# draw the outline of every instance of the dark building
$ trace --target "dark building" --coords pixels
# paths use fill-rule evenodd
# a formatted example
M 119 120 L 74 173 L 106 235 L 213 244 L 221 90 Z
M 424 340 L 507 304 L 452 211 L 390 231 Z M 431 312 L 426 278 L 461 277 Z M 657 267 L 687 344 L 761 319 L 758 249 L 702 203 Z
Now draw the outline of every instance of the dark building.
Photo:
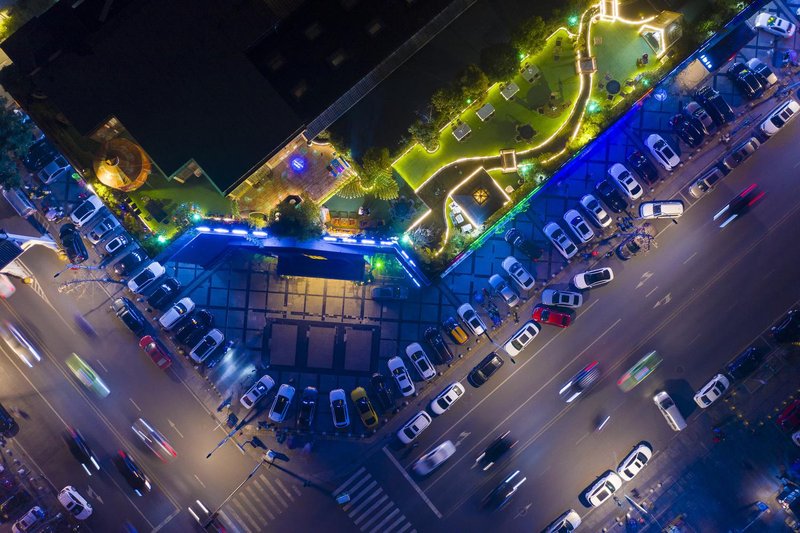
M 152 160 L 153 170 L 180 181 L 204 175 L 222 194 L 231 195 L 248 177 L 267 171 L 292 152 L 283 149 L 288 144 L 308 141 L 339 117 L 417 49 L 408 41 L 451 0 L 84 0 L 80 2 L 60 2 L 13 34 L 1 47 L 31 89 L 25 94 L 12 94 L 24 107 L 32 98 L 47 99 L 80 134 L 101 143 L 120 136 L 136 142 Z

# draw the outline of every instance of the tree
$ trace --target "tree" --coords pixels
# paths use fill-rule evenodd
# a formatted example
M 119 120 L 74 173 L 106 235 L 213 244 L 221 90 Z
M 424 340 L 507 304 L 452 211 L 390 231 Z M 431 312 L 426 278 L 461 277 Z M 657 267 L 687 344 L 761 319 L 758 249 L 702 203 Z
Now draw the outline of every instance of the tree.
M 356 165 L 356 176 L 343 186 L 338 193 L 342 198 L 360 198 L 368 194 L 372 195 L 381 200 L 391 200 L 398 197 L 399 186 L 393 175 L 392 164 L 388 149 L 372 147 L 365 152 L 360 166 Z
M 271 213 L 269 227 L 270 231 L 279 237 L 293 237 L 304 241 L 321 236 L 323 230 L 319 206 L 306 197 L 298 204 L 291 204 L 283 200 Z
M 538 16 L 533 16 L 522 23 L 514 34 L 512 40 L 513 45 L 518 49 L 528 55 L 533 55 L 541 51 L 546 43 L 546 38 L 549 34 L 547 25 L 542 17 Z
M 7 187 L 16 187 L 22 182 L 17 166 L 17 160 L 25 156 L 33 142 L 33 129 L 31 123 L 23 123 L 19 116 L 7 107 L 8 103 L 5 99 L 0 98 L 0 186 Z
M 464 107 L 464 103 L 459 92 L 450 87 L 442 88 L 435 91 L 431 98 L 431 104 L 433 108 L 439 116 L 444 122 L 448 122 L 458 115 Z
M 468 101 L 472 102 L 480 100 L 488 89 L 489 85 L 489 80 L 486 74 L 476 65 L 470 64 L 461 72 L 457 80 L 457 85 L 462 96 L 464 106 Z
M 519 65 L 516 49 L 509 43 L 504 42 L 490 45 L 482 50 L 480 56 L 480 67 L 486 74 L 490 82 L 502 82 L 510 79 L 516 72 Z
M 417 120 L 410 126 L 408 130 L 413 139 L 421 144 L 424 148 L 430 152 L 437 150 L 439 146 L 439 135 L 434 123 L 424 122 Z

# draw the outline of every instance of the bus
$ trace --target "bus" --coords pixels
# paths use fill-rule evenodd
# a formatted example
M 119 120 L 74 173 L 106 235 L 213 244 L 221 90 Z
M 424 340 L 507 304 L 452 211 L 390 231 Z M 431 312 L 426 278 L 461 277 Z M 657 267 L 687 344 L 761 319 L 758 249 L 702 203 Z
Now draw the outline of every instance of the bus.
M 617 384 L 623 392 L 627 392 L 631 390 L 635 387 L 655 370 L 662 361 L 662 359 L 656 351 L 651 351 L 643 357 L 632 367 L 624 374 L 619 379 Z

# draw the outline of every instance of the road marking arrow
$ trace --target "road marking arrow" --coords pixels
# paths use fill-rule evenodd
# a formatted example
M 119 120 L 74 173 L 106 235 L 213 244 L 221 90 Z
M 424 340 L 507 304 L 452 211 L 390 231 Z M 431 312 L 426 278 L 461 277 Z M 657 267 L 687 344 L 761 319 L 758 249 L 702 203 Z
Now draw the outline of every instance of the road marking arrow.
M 462 441 L 472 434 L 469 432 L 461 432 L 459 435 L 457 440 L 455 444 L 456 447 L 460 445 Z
M 91 497 L 97 500 L 102 504 L 104 503 L 102 499 L 94 490 L 91 486 L 87 485 L 88 489 L 87 490 L 87 494 Z
M 172 422 L 169 418 L 168 421 L 169 424 L 178 435 L 182 438 L 184 438 L 184 436 L 177 428 L 174 422 Z
M 655 305 L 653 307 L 654 309 L 663 304 L 664 305 L 668 304 L 671 300 L 671 295 L 669 292 L 665 297 L 657 301 Z
M 644 285 L 647 280 L 655 274 L 649 271 L 642 274 L 640 282 L 637 284 L 636 289 L 640 288 Z

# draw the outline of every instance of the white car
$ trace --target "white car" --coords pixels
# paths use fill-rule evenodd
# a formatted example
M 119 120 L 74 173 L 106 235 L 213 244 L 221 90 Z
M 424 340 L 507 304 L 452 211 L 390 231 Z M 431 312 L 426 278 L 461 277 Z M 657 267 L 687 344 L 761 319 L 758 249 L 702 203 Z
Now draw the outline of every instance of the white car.
M 244 395 L 239 399 L 242 406 L 249 410 L 257 403 L 264 398 L 275 385 L 275 381 L 269 375 L 265 374 L 248 389 Z
M 420 476 L 427 475 L 443 463 L 455 453 L 456 447 L 452 442 L 448 440 L 439 445 L 426 454 L 417 461 L 412 468 L 415 473 Z
M 793 36 L 795 31 L 795 25 L 768 12 L 760 12 L 756 18 L 754 23 L 755 27 L 773 35 L 783 38 L 789 38 Z
M 11 529 L 12 533 L 25 533 L 33 530 L 37 523 L 41 525 L 41 521 L 45 519 L 45 513 L 40 506 L 34 506 L 29 511 L 13 524 Z
M 800 109 L 800 105 L 795 99 L 791 99 L 781 104 L 771 111 L 768 117 L 762 123 L 760 128 L 763 133 L 768 136 L 773 136 L 789 122 L 797 116 Z
M 730 385 L 729 379 L 722 374 L 717 374 L 701 389 L 694 395 L 694 400 L 700 408 L 704 408 L 708 407 L 724 394 Z
M 9 322 L 4 322 L 4 325 L 0 326 L 0 336 L 9 347 L 29 368 L 33 368 L 34 362 L 41 362 L 41 357 L 39 353 L 21 331 L 15 326 Z
M 597 507 L 609 499 L 622 485 L 622 481 L 617 473 L 609 470 L 591 487 L 583 494 L 586 500 L 592 507 Z
M 460 306 L 457 310 L 458 315 L 467 326 L 470 331 L 476 336 L 482 335 L 487 329 L 485 325 L 473 307 L 468 302 Z
M 757 57 L 754 57 L 749 60 L 746 63 L 748 69 L 756 74 L 760 81 L 766 81 L 766 87 L 771 86 L 778 82 L 778 78 L 766 64 Z
M 657 201 L 641 202 L 639 209 L 639 215 L 641 219 L 679 218 L 684 213 L 684 203 L 680 200 L 655 200 Z
M 126 234 L 122 234 L 115 237 L 108 242 L 104 247 L 106 251 L 109 255 L 113 255 L 117 252 L 126 247 L 130 242 L 130 240 Z
M 281 384 L 281 385 L 271 407 L 269 414 L 269 419 L 276 423 L 280 423 L 284 421 L 295 393 L 295 389 L 293 386 L 286 384 Z
M 608 170 L 609 175 L 610 175 L 621 190 L 630 200 L 635 200 L 642 196 L 644 190 L 625 166 L 619 163 L 614 163 Z
M 567 211 L 563 217 L 568 226 L 577 237 L 583 243 L 589 242 L 594 236 L 594 232 L 575 208 Z
M 130 290 L 135 293 L 140 294 L 157 279 L 163 275 L 167 271 L 159 262 L 153 261 L 135 276 L 129 280 L 127 285 Z
M 432 418 L 426 411 L 420 411 L 403 426 L 397 433 L 398 438 L 402 443 L 407 444 L 411 443 L 415 438 L 431 424 Z
M 571 533 L 581 525 L 581 518 L 575 510 L 570 509 L 564 513 L 551 523 L 545 531 L 547 533 Z
M 389 359 L 387 364 L 390 372 L 395 380 L 399 390 L 404 398 L 413 395 L 415 391 L 415 387 L 410 377 L 407 369 L 403 361 L 400 357 L 396 356 Z
M 519 297 L 504 279 L 500 276 L 494 273 L 488 280 L 489 284 L 495 292 L 500 294 L 503 299 L 509 307 L 514 307 L 518 305 L 520 301 Z
M 535 282 L 534 278 L 522 265 L 514 256 L 507 256 L 501 264 L 502 267 L 521 290 L 529 290 L 534 286 Z
M 543 232 L 564 258 L 568 260 L 572 258 L 578 251 L 577 246 L 573 243 L 562 229 L 554 222 L 550 222 L 543 228 Z
M 579 308 L 583 302 L 583 295 L 577 292 L 552 289 L 545 289 L 542 293 L 542 303 L 549 306 L 573 308 Z
M 462 397 L 466 390 L 460 382 L 453 382 L 433 399 L 430 405 L 431 409 L 435 414 L 440 415 L 444 414 L 456 401 Z
M 62 174 L 69 169 L 69 164 L 63 156 L 57 155 L 55 159 L 46 165 L 38 174 L 39 179 L 45 184 L 48 184 L 54 181 Z
M 541 331 L 541 326 L 534 321 L 528 321 L 505 343 L 504 350 L 512 357 L 514 357 L 520 353 L 536 336 Z
M 604 267 L 583 272 L 574 276 L 573 281 L 574 286 L 579 289 L 587 289 L 597 287 L 608 283 L 614 279 L 612 268 Z
M 210 356 L 213 351 L 221 345 L 224 340 L 224 335 L 219 329 L 215 328 L 207 333 L 192 349 L 190 352 L 190 358 L 197 363 L 201 363 Z
M 668 171 L 673 171 L 680 163 L 680 158 L 677 154 L 661 136 L 657 134 L 652 134 L 647 137 L 645 143 L 655 159 Z
M 791 438 L 795 445 L 800 446 L 800 430 L 797 431 L 793 433 Z
M 621 462 L 617 470 L 618 475 L 625 481 L 629 481 L 635 477 L 646 465 L 652 456 L 652 448 L 645 443 L 641 443 L 633 448 L 633 449 Z
M 58 493 L 58 501 L 76 520 L 84 520 L 91 516 L 93 510 L 91 506 L 78 492 L 74 487 L 67 485 Z
M 597 199 L 591 194 L 586 194 L 580 199 L 580 203 L 587 213 L 593 220 L 596 225 L 602 228 L 609 226 L 612 222 L 612 219 Z
M 436 377 L 436 371 L 427 355 L 420 344 L 415 342 L 406 346 L 406 354 L 421 377 L 426 381 Z
M 339 429 L 348 427 L 350 424 L 349 414 L 346 401 L 346 396 L 343 389 L 334 389 L 329 394 L 329 399 L 334 426 Z
M 181 320 L 189 315 L 194 310 L 195 304 L 192 299 L 188 297 L 184 297 L 170 307 L 171 308 L 159 318 L 159 323 L 165 330 L 169 331 Z
M 103 204 L 99 197 L 95 195 L 91 195 L 74 210 L 72 212 L 70 216 L 72 221 L 77 227 L 81 227 L 84 225 L 100 212 L 100 210 L 103 206 Z

